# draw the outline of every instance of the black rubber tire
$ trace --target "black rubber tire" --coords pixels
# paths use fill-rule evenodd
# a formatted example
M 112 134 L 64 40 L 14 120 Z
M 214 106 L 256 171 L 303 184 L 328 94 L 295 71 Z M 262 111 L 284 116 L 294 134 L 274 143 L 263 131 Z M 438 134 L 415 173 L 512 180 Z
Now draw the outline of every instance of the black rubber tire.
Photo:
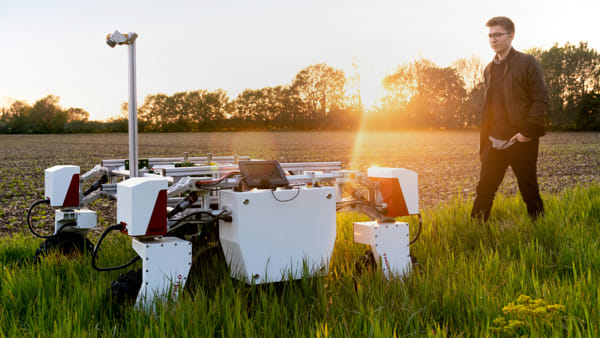
M 91 253 L 94 247 L 88 238 L 80 234 L 72 232 L 59 232 L 61 233 L 48 237 L 40 246 L 36 251 L 33 260 L 34 264 L 39 263 L 43 257 L 53 252 L 57 252 L 70 257 L 78 256 L 86 252 Z
M 357 275 L 361 275 L 364 271 L 374 271 L 377 267 L 377 263 L 374 256 L 373 252 L 370 250 L 366 250 L 364 255 L 359 257 L 357 262 L 355 264 L 355 270 Z
M 131 270 L 126 273 L 119 275 L 118 279 L 112 282 L 110 288 L 110 298 L 114 303 L 123 304 L 133 304 L 136 299 L 142 284 L 143 277 L 141 268 L 137 269 Z

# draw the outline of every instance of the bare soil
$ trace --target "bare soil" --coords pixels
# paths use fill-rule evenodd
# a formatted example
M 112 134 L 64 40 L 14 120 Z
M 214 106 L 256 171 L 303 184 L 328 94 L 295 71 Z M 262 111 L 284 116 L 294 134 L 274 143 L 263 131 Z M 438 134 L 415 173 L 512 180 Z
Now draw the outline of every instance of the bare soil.
M 183 152 L 188 152 L 190 156 L 247 154 L 253 158 L 276 159 L 282 162 L 321 161 L 341 161 L 344 168 L 364 170 L 373 165 L 406 168 L 416 171 L 419 176 L 420 208 L 431 208 L 458 196 L 467 200 L 472 198 L 479 174 L 478 142 L 479 134 L 475 131 L 418 131 L 414 132 L 263 132 L 139 134 L 139 158 L 182 156 Z M 84 134 L 80 135 L 0 135 L 0 236 L 27 231 L 26 213 L 32 203 L 44 197 L 44 170 L 55 165 L 64 164 L 80 165 L 82 173 L 99 164 L 102 159 L 128 158 L 128 134 Z M 538 175 L 542 193 L 554 194 L 576 185 L 589 185 L 600 183 L 600 133 L 550 133 L 541 139 L 538 166 Z M 92 207 L 99 212 L 100 227 L 115 222 L 115 202 L 100 200 Z M 499 192 L 508 195 L 517 193 L 518 189 L 514 175 L 509 170 Z M 51 231 L 53 219 L 52 210 L 47 210 L 46 231 Z

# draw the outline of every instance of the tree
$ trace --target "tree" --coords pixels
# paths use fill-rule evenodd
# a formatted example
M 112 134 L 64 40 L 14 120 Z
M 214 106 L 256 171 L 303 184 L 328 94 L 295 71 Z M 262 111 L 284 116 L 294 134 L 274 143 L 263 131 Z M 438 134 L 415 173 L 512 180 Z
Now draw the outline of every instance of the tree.
M 63 111 L 59 104 L 59 97 L 53 95 L 49 95 L 35 102 L 29 113 L 29 118 L 33 127 L 34 132 L 41 133 L 58 133 L 63 131 L 63 126 L 68 120 L 67 112 Z
M 457 73 L 462 79 L 465 85 L 465 89 L 467 93 L 467 97 L 460 109 L 459 116 L 459 123 L 462 123 L 462 127 L 471 127 L 478 126 L 484 97 L 484 76 L 483 76 L 485 65 L 477 56 L 472 55 L 470 58 L 464 58 L 454 61 L 451 66 L 455 69 Z
M 31 106 L 24 101 L 14 101 L 9 108 L 3 111 L 2 117 L 2 121 L 4 121 L 4 127 L 7 132 L 12 133 L 29 133 L 33 132 L 33 127 L 31 124 L 31 120 L 29 117 Z
M 89 113 L 80 108 L 69 108 L 65 110 L 59 105 L 59 97 L 52 95 L 49 95 L 36 101 L 32 107 L 24 101 L 14 101 L 9 108 L 2 110 L 2 117 L 0 118 L 4 132 L 13 133 L 52 133 L 73 132 L 79 132 L 83 131 L 83 125 L 89 117 Z
M 164 131 L 195 131 L 212 130 L 220 124 L 228 113 L 229 109 L 229 99 L 227 93 L 223 90 L 219 89 L 212 92 L 204 90 L 200 90 L 189 92 L 179 92 L 169 96 L 165 94 L 152 94 L 147 96 L 138 110 L 140 120 L 146 124 L 145 130 Z
M 540 63 L 544 74 L 550 97 L 550 105 L 547 118 L 548 128 L 553 129 L 573 129 L 577 128 L 578 111 L 577 107 L 586 96 L 600 91 L 600 56 L 596 50 L 589 48 L 587 42 L 580 42 L 578 46 L 567 43 L 561 48 L 556 44 L 548 50 L 535 48 L 526 51 L 535 56 Z
M 484 103 L 484 95 L 485 87 L 484 82 L 480 82 L 477 86 L 471 89 L 467 95 L 467 97 L 460 109 L 460 120 L 462 123 L 462 127 L 466 127 L 466 128 L 479 126 L 483 107 Z
M 202 90 L 191 92 L 188 96 L 188 100 L 190 108 L 190 118 L 192 118 L 197 130 L 201 131 L 217 129 L 221 123 L 230 113 L 230 100 L 226 90 L 219 89 L 209 92 L 210 91 Z
M 298 128 L 300 120 L 299 107 L 301 103 L 295 95 L 295 91 L 288 85 L 284 86 L 268 87 L 268 95 L 271 99 L 270 109 L 271 109 L 273 122 L 276 127 L 280 129 Z
M 576 128 L 577 130 L 596 131 L 600 131 L 600 93 L 586 93 L 582 98 L 577 108 Z
M 88 112 L 80 108 L 69 108 L 64 111 L 67 115 L 67 122 L 63 126 L 63 132 L 70 133 L 74 133 L 89 132 L 86 125 L 88 121 L 89 116 Z
M 145 97 L 144 102 L 138 109 L 138 118 L 149 123 L 149 130 L 158 131 L 167 131 L 172 119 L 172 114 L 169 109 L 168 98 L 167 94 L 158 93 L 160 94 L 150 94 Z
M 329 66 L 324 63 L 317 63 L 301 70 L 295 77 L 291 87 L 294 92 L 299 104 L 298 108 L 305 119 L 314 125 L 318 125 L 327 115 L 330 111 L 335 110 L 343 109 L 345 105 L 345 92 L 346 78 L 344 72 Z
M 386 92 L 383 109 L 389 114 L 396 114 L 390 120 L 405 126 L 420 127 L 462 127 L 464 123 L 461 119 L 460 108 L 466 97 L 463 80 L 459 76 L 453 67 L 440 68 L 431 61 L 424 58 L 411 63 L 400 66 L 395 73 L 386 76 L 383 81 L 383 85 Z
M 267 87 L 260 89 L 245 89 L 232 103 L 233 110 L 232 117 L 239 123 L 243 123 L 243 128 L 276 129 L 293 127 L 295 120 L 295 108 L 293 99 L 291 97 L 292 92 L 289 86 L 278 86 L 274 87 Z
M 81 108 L 69 108 L 66 110 L 68 122 L 69 121 L 81 121 L 86 122 L 89 118 L 89 113 L 83 109 Z
M 453 62 L 452 62 L 451 66 L 455 69 L 457 73 L 462 79 L 464 83 L 466 92 L 470 92 L 482 83 L 484 80 L 483 72 L 484 72 L 485 65 L 478 56 L 472 55 L 471 57 L 459 59 Z
M 357 58 L 353 56 L 352 63 L 353 73 L 348 82 L 351 89 L 351 93 L 349 96 L 349 103 L 355 110 L 364 111 L 364 106 L 362 101 L 361 86 L 361 72 L 359 67 Z

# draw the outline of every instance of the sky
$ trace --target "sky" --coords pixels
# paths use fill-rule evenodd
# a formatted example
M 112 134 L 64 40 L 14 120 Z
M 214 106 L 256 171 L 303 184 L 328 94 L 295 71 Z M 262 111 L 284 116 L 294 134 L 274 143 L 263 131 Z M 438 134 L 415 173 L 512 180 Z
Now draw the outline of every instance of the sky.
M 430 59 L 441 67 L 449 66 L 454 60 L 476 56 L 486 63 L 494 56 L 488 44 L 486 21 L 493 16 L 508 16 L 515 22 L 516 32 L 513 46 L 519 50 L 537 47 L 548 49 L 555 44 L 588 42 L 590 48 L 600 50 L 600 33 L 597 16 L 600 11 L 600 0 L 497 1 L 433 0 L 348 0 L 342 1 L 316 0 L 296 1 L 278 0 L 201 0 L 137 1 L 26 0 L 22 1 L 0 0 L 0 105 L 6 106 L 17 99 L 31 104 L 50 94 L 59 96 L 62 108 L 81 108 L 89 112 L 91 120 L 101 120 L 118 116 L 122 102 L 128 102 L 129 49 L 125 46 L 107 47 L 106 36 L 114 31 L 137 33 L 136 49 L 137 101 L 140 106 L 147 95 L 161 93 L 169 95 L 183 91 L 224 89 L 232 100 L 243 90 L 290 84 L 297 73 L 307 66 L 321 62 L 345 71 L 348 76 L 353 73 L 352 63 L 356 62 L 361 75 L 361 91 L 364 103 L 373 104 L 382 93 L 381 80 L 401 65 L 422 58 Z

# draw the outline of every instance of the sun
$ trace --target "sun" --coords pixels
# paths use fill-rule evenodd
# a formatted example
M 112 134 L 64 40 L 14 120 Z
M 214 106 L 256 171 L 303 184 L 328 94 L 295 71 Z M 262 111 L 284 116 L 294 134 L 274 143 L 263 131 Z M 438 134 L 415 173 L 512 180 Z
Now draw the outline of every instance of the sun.
M 385 75 L 382 71 L 378 69 L 378 65 L 373 63 L 372 60 L 359 58 L 355 56 L 352 60 L 351 66 L 347 65 L 344 70 L 346 72 L 348 80 L 346 90 L 346 95 L 353 98 L 353 103 L 358 103 L 358 97 L 360 97 L 360 102 L 366 113 L 372 111 L 374 107 L 378 106 L 381 102 L 385 94 L 382 81 Z
M 377 79 L 368 77 L 370 78 L 361 79 L 360 87 L 361 99 L 366 112 L 367 111 L 380 104 L 385 94 L 385 91 L 381 79 Z

